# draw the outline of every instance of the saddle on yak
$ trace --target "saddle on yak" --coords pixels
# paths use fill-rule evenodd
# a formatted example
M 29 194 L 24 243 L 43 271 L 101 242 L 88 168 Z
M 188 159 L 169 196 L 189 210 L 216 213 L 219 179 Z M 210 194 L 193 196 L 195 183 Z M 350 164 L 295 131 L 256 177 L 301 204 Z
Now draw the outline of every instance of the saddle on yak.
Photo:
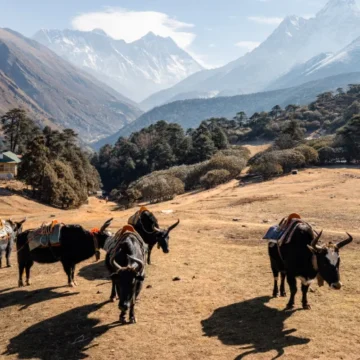
M 280 247 L 284 243 L 288 243 L 291 239 L 293 234 L 298 226 L 304 222 L 298 214 L 294 213 L 288 216 L 287 218 L 283 218 L 278 225 L 270 227 L 266 234 L 264 235 L 263 239 L 268 240 L 269 243 L 278 244 Z
M 61 229 L 64 224 L 60 223 L 59 224 L 57 220 L 53 220 L 50 224 L 43 224 L 38 228 L 30 232 L 28 236 L 29 241 L 29 245 L 30 251 L 34 250 L 35 248 L 42 247 L 40 248 L 56 247 L 60 246 L 60 235 Z
M 1 219 L 0 220 L 0 242 L 1 244 L 9 241 L 15 235 L 13 230 L 10 224 L 7 222 Z
M 133 237 L 139 242 L 144 253 L 146 252 L 147 246 L 144 242 L 142 238 L 136 231 L 132 225 L 125 225 L 123 228 L 118 231 L 117 232 L 114 236 L 107 240 L 104 246 L 104 250 L 108 253 L 110 254 L 110 259 L 113 259 L 116 255 L 118 251 L 118 250 L 122 243 L 129 235 Z
M 128 224 L 134 226 L 136 226 L 140 219 L 142 213 L 146 211 L 149 211 L 145 206 L 141 206 L 139 210 L 133 215 L 128 219 Z

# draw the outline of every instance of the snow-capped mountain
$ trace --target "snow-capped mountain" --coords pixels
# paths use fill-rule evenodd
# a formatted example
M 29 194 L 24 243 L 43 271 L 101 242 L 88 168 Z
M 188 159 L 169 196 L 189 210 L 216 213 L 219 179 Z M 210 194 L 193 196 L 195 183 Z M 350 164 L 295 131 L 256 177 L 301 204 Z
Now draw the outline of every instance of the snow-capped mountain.
M 330 0 L 326 5 L 314 18 L 306 19 L 295 16 L 286 17 L 275 31 L 258 47 L 251 52 L 231 63 L 218 69 L 203 71 L 195 74 L 169 89 L 152 95 L 142 103 L 142 107 L 146 109 L 168 102 L 175 98 L 188 98 L 198 92 L 202 97 L 205 92 L 210 94 L 217 93 L 219 97 L 225 94 L 239 94 L 256 92 L 266 89 L 273 81 L 289 71 L 293 66 L 305 62 L 322 53 L 336 52 L 355 39 L 360 36 L 360 13 L 354 0 Z
M 307 82 L 324 78 L 330 76 L 348 73 L 360 72 L 360 37 L 338 52 L 334 54 L 322 54 L 301 65 L 295 67 L 290 71 L 272 84 L 268 89 L 275 89 L 286 88 L 286 87 L 299 85 Z
M 127 43 L 122 40 L 115 40 L 101 30 L 97 29 L 90 32 L 86 32 L 71 30 L 41 30 L 34 35 L 34 39 L 46 46 L 73 64 L 82 68 L 119 92 L 136 101 L 141 100 L 153 93 L 172 86 L 192 74 L 203 69 L 189 54 L 177 46 L 171 38 L 164 38 L 150 33 L 135 42 Z

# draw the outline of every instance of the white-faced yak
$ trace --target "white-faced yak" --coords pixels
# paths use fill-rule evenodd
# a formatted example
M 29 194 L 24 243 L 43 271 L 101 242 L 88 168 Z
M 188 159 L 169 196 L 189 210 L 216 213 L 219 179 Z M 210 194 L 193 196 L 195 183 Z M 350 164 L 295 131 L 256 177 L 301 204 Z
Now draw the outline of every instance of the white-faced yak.
M 154 215 L 149 210 L 143 207 L 132 216 L 128 219 L 128 224 L 132 225 L 135 229 L 140 235 L 144 241 L 148 246 L 147 262 L 150 266 L 151 262 L 151 252 L 153 248 L 156 244 L 162 249 L 164 253 L 169 253 L 169 235 L 171 231 L 179 225 L 180 221 L 179 220 L 168 228 L 166 229 L 160 229 L 158 221 Z
M 17 237 L 17 241 L 19 274 L 18 287 L 24 286 L 22 277 L 25 268 L 26 274 L 26 285 L 30 285 L 30 270 L 34 262 L 46 264 L 61 262 L 68 278 L 68 285 L 72 287 L 76 286 L 75 278 L 75 265 L 95 255 L 98 261 L 100 257 L 100 253 L 99 249 L 103 247 L 105 242 L 112 234 L 106 230 L 111 224 L 112 219 L 108 219 L 100 229 L 96 229 L 89 231 L 78 225 L 63 225 L 60 230 L 58 245 L 53 247 L 50 243 L 46 246 L 40 246 L 30 250 L 29 241 L 29 237 L 32 230 L 28 230 L 22 233 Z
M 4 253 L 6 260 L 6 266 L 11 268 L 11 262 L 10 257 L 17 235 L 22 232 L 22 226 L 26 219 L 19 222 L 16 222 L 9 219 L 5 221 L 0 220 L 1 227 L 0 232 L 0 269 L 2 266 L 2 260 Z
M 275 246 L 269 249 L 270 256 L 273 261 L 277 261 L 277 268 L 286 273 L 287 280 L 291 293 L 289 301 L 287 305 L 287 309 L 293 309 L 295 301 L 295 296 L 297 292 L 297 278 L 301 280 L 302 300 L 302 305 L 304 309 L 311 309 L 307 299 L 307 295 L 310 284 L 316 277 L 320 283 L 326 281 L 331 288 L 339 290 L 341 287 L 339 267 L 340 267 L 340 259 L 339 250 L 346 245 L 352 242 L 353 238 L 348 233 L 348 238 L 335 244 L 332 243 L 317 245 L 322 233 L 321 231 L 316 237 L 311 227 L 306 223 L 301 223 L 295 228 L 289 241 L 285 241 L 279 246 Z M 284 286 L 282 283 L 281 292 L 285 293 Z
M 119 298 L 119 303 L 120 315 L 119 320 L 122 324 L 126 324 L 126 314 L 129 309 L 129 319 L 130 323 L 136 323 L 135 310 L 135 302 L 142 288 L 143 282 L 145 278 L 145 268 L 147 247 L 143 240 L 134 230 L 131 226 L 125 226 L 123 230 L 118 232 L 114 237 L 108 240 L 105 248 L 107 252 L 105 263 L 107 268 L 110 273 L 112 282 L 111 300 L 114 302 L 117 294 Z

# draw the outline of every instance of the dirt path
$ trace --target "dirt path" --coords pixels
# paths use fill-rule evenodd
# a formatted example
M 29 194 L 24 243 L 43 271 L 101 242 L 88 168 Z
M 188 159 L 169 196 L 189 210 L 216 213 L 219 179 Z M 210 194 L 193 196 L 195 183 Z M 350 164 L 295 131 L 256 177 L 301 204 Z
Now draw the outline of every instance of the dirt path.
M 60 265 L 44 266 L 35 264 L 32 271 L 33 286 L 17 289 L 17 268 L 0 269 L 0 311 L 1 321 L 0 344 L 0 358 L 19 359 L 112 359 L 270 359 L 282 354 L 284 359 L 360 359 L 360 224 L 359 220 L 360 198 L 360 170 L 337 168 L 306 170 L 295 176 L 288 176 L 264 183 L 241 186 L 235 181 L 212 190 L 180 196 L 171 201 L 149 207 L 159 219 L 162 226 L 169 225 L 180 217 L 181 223 L 171 236 L 170 254 L 165 255 L 156 249 L 153 254 L 154 265 L 147 268 L 147 279 L 137 307 L 138 325 L 117 326 L 118 310 L 116 304 L 106 303 L 110 292 L 110 285 L 102 262 L 95 264 L 92 258 L 78 266 L 79 287 L 72 289 L 65 287 L 66 277 Z M 324 240 L 342 239 L 347 230 L 355 236 L 355 242 L 342 252 L 341 272 L 344 288 L 338 292 L 314 286 L 314 293 L 308 294 L 313 311 L 300 311 L 300 297 L 296 298 L 298 307 L 294 312 L 283 312 L 287 299 L 271 299 L 272 279 L 265 242 L 260 239 L 269 226 L 291 212 L 298 212 L 318 230 L 324 229 Z M 80 223 L 88 228 L 101 225 L 107 218 L 114 217 L 113 231 L 123 225 L 135 209 L 122 212 L 114 211 L 116 204 L 102 202 L 92 197 L 88 205 L 74 211 L 60 211 L 14 196 L 0 197 L 0 217 L 28 215 L 27 227 L 34 227 L 54 217 L 66 223 Z M 182 281 L 172 282 L 174 276 L 179 276 Z M 161 210 L 174 210 L 169 215 Z

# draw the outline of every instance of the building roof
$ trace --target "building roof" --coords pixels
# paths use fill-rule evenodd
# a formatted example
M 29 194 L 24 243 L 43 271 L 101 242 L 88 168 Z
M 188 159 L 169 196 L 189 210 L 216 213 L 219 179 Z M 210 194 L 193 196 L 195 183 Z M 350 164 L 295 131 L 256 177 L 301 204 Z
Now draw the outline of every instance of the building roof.
M 0 153 L 0 163 L 20 163 L 21 161 L 18 157 L 17 155 L 10 151 L 6 151 L 8 152 Z

